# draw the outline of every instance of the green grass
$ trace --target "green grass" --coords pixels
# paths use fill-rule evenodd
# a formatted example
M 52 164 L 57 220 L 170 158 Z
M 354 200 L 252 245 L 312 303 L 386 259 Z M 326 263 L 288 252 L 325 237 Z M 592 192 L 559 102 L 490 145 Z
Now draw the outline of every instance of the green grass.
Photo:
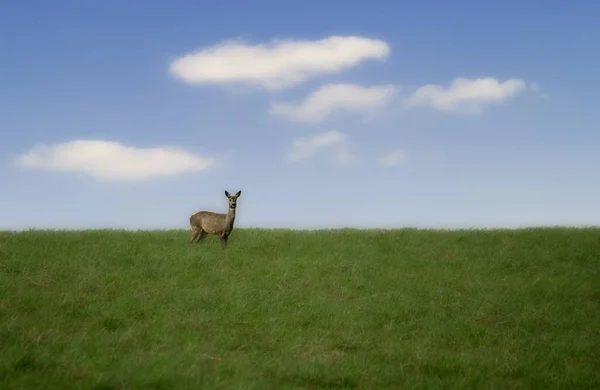
M 489 388 L 499 389 L 600 388 L 600 229 L 547 229 L 469 231 L 381 230 L 298 231 L 237 229 L 230 238 L 228 251 L 221 250 L 217 237 L 209 236 L 202 244 L 190 247 L 188 231 L 54 231 L 0 232 L 0 389 L 360 389 L 441 388 L 446 389 Z

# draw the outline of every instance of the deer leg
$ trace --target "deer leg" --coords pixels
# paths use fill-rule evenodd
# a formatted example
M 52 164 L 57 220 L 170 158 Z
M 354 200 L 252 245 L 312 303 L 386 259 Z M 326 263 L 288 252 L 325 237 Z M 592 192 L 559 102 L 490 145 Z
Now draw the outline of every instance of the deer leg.
M 189 242 L 190 244 L 194 242 L 197 237 L 202 233 L 197 230 L 198 229 L 192 228 L 192 233 L 191 238 Z
M 200 243 L 203 239 L 204 241 L 205 237 L 209 234 L 206 231 L 202 230 L 201 230 L 199 234 L 199 236 L 197 242 L 198 243 Z
M 227 247 L 227 243 L 228 237 L 226 234 L 221 236 L 220 237 L 222 249 L 226 249 Z

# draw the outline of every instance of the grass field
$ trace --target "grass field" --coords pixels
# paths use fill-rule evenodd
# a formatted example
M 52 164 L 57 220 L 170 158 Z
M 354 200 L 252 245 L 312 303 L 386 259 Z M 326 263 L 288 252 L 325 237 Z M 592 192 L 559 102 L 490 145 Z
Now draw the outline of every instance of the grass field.
M 0 232 L 0 389 L 377 389 L 490 388 L 499 389 L 600 388 L 600 229 L 547 229 L 481 231 L 371 230 L 300 231 L 236 229 L 225 252 L 214 235 L 195 247 L 188 244 L 188 231 L 54 231 Z

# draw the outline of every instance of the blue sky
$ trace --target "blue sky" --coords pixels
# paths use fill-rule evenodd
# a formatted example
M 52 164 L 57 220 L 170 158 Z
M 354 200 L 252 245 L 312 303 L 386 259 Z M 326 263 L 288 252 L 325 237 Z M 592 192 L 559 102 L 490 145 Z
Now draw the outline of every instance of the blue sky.
M 280 1 L 224 2 L 219 6 L 197 1 L 21 1 L 4 2 L 0 7 L 1 64 L 0 81 L 0 181 L 0 229 L 45 228 L 187 228 L 189 214 L 202 209 L 226 212 L 225 191 L 243 190 L 238 203 L 237 226 L 314 228 L 329 227 L 484 227 L 548 225 L 597 225 L 600 220 L 600 139 L 599 80 L 600 4 L 588 1 L 456 1 L 284 2 Z

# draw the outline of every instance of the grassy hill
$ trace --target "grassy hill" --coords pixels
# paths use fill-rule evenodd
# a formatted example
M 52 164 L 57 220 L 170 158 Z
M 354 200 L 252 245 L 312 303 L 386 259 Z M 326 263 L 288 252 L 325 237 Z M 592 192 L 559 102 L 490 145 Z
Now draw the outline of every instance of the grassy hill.
M 295 231 L 248 229 L 235 229 L 226 252 L 213 235 L 199 245 L 188 245 L 188 231 L 52 231 L 0 232 L 0 389 L 276 389 L 523 388 L 600 388 L 600 229 L 552 229 L 468 231 L 386 230 Z

